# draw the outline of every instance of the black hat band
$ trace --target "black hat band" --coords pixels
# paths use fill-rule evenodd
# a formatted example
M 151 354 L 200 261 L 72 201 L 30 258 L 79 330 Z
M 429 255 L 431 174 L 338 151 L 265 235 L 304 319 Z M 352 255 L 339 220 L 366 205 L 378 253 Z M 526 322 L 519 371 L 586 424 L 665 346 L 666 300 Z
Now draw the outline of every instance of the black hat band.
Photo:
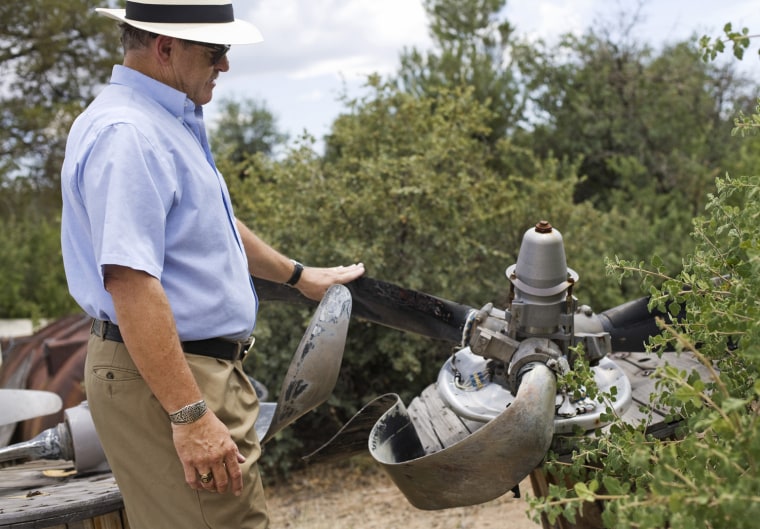
M 235 22 L 232 3 L 221 5 L 165 5 L 148 4 L 126 1 L 126 19 L 134 21 L 157 23 L 222 23 Z

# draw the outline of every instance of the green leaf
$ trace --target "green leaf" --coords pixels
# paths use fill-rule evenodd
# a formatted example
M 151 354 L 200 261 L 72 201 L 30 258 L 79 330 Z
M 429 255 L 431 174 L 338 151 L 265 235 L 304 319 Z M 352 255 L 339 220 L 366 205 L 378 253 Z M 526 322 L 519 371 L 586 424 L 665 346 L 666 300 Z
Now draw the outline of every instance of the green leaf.
M 585 501 L 590 502 L 595 500 L 595 496 L 593 492 L 589 488 L 586 483 L 582 482 L 576 482 L 573 488 L 576 494 L 581 500 Z

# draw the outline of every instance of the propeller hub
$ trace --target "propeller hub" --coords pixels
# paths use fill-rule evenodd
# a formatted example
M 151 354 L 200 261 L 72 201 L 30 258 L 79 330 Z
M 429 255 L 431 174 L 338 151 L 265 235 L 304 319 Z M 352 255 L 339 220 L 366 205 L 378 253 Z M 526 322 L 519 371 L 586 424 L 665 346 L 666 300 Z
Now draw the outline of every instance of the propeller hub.
M 548 304 L 564 299 L 565 293 L 579 278 L 578 274 L 567 266 L 562 234 L 545 221 L 541 221 L 533 228 L 526 231 L 523 237 L 517 261 L 514 265 L 507 268 L 506 273 L 515 291 L 515 299 L 520 299 L 535 303 Z

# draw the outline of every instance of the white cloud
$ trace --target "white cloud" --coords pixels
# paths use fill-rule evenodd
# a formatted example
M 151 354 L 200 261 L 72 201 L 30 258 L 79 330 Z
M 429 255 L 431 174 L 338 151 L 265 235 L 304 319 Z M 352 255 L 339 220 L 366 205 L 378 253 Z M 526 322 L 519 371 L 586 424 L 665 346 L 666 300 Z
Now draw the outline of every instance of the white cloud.
M 541 38 L 550 40 L 563 34 L 570 33 L 580 33 L 587 27 L 594 9 L 598 3 L 593 0 L 575 0 L 571 2 L 564 0 L 542 0 L 533 2 L 517 1 L 507 2 L 506 11 L 506 17 L 516 28 L 518 34 L 532 39 Z
M 427 21 L 420 1 L 388 0 L 381 2 L 374 0 L 261 0 L 256 6 L 243 10 L 237 7 L 238 16 L 249 20 L 257 25 L 264 35 L 264 43 L 234 50 L 232 57 L 238 57 L 241 64 L 250 64 L 261 73 L 283 72 L 290 77 L 303 79 L 324 74 L 390 72 L 397 67 L 399 53 L 404 46 L 427 47 Z

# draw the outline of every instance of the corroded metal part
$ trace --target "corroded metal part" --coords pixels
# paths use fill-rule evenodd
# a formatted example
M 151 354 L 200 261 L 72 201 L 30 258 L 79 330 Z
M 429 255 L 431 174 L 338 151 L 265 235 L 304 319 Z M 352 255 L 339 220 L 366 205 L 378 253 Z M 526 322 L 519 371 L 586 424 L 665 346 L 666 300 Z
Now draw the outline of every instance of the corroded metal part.
M 262 439 L 262 443 L 266 443 L 278 432 L 328 399 L 336 384 L 342 360 L 351 312 L 352 302 L 351 295 L 348 289 L 342 285 L 333 285 L 327 291 L 310 322 L 293 358 L 283 382 L 271 423 Z M 257 429 L 265 430 L 262 423 Z
M 70 438 L 67 427 L 62 423 L 56 427 L 45 430 L 30 440 L 5 447 L 0 449 L 0 464 L 16 464 L 28 461 L 44 459 L 48 460 L 71 459 L 73 455 Z
M 417 508 L 431 510 L 473 505 L 497 498 L 513 488 L 540 464 L 550 446 L 553 436 L 556 387 L 555 374 L 543 364 L 536 364 L 525 374 L 514 403 L 484 426 L 462 440 L 434 453 L 426 454 L 404 405 L 400 400 L 385 413 L 372 430 L 369 439 L 369 450 L 412 504 Z
M 109 467 L 94 427 L 87 403 L 85 400 L 77 406 L 67 409 L 64 413 L 65 421 L 42 432 L 32 439 L 0 449 L 0 463 L 16 464 L 28 461 L 39 460 L 65 460 L 72 461 L 77 472 L 83 473 L 107 471 Z

